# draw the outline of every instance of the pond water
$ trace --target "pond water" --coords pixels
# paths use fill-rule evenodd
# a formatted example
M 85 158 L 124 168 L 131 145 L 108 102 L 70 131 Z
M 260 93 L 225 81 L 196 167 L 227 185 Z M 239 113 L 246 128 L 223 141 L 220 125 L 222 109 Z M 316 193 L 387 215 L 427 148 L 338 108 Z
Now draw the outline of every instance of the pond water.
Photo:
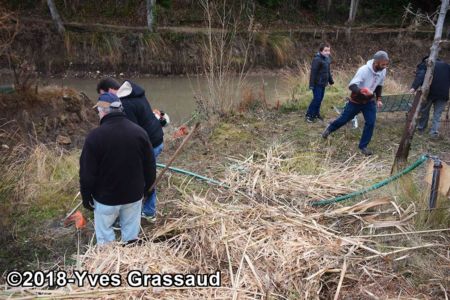
M 147 97 L 152 107 L 167 112 L 170 117 L 172 122 L 181 123 L 188 120 L 192 115 L 196 107 L 196 102 L 194 96 L 200 94 L 207 95 L 207 89 L 208 83 L 205 77 L 184 77 L 147 77 L 129 78 L 145 89 Z M 263 94 L 268 104 L 274 104 L 278 101 L 282 102 L 284 100 L 282 82 L 278 76 L 270 75 L 251 75 L 246 78 L 247 85 L 257 96 Z M 94 79 L 64 78 L 66 79 L 54 79 L 40 80 L 46 84 L 51 84 L 68 86 L 86 94 L 94 102 L 97 98 L 96 87 L 98 80 Z M 242 100 L 242 94 L 238 94 L 237 98 Z

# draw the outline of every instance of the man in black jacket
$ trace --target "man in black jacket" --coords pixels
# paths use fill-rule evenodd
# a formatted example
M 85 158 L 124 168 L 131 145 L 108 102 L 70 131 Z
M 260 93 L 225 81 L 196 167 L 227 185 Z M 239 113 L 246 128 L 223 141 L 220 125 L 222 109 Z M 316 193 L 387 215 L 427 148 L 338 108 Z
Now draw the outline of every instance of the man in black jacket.
M 100 126 L 91 131 L 86 138 L 80 158 L 80 189 L 83 201 L 83 205 L 86 209 L 94 210 L 94 216 L 95 230 L 98 244 L 104 244 L 115 240 L 115 235 L 112 226 L 118 216 L 120 220 L 121 226 L 122 241 L 127 242 L 137 239 L 140 227 L 140 218 L 143 195 L 147 194 L 156 177 L 156 165 L 148 135 L 143 129 L 127 119 L 122 110 L 122 104 L 115 94 L 105 93 L 100 96 L 96 105 L 100 119 Z
M 427 102 L 422 104 L 417 127 L 419 133 L 423 133 L 427 127 L 428 123 L 431 106 L 434 106 L 434 110 L 431 130 L 429 134 L 433 137 L 438 137 L 439 133 L 440 119 L 449 98 L 450 78 L 450 65 L 438 59 L 435 61 L 435 67 L 433 77 L 428 96 Z M 410 90 L 411 93 L 415 93 L 418 88 L 422 86 L 427 68 L 426 62 L 429 56 L 425 56 L 419 65 L 417 65 L 416 74 L 415 78 Z
M 145 95 L 144 89 L 138 85 L 130 81 L 126 80 L 120 86 L 118 82 L 111 78 L 104 78 L 97 84 L 97 92 L 102 93 L 107 92 L 115 94 L 121 99 L 124 109 L 124 111 L 128 119 L 142 127 L 147 133 L 153 147 L 153 152 L 155 159 L 159 156 L 163 149 L 163 131 L 160 122 L 154 115 L 151 107 Z M 156 217 L 156 188 L 150 194 L 148 199 L 144 199 L 144 203 L 142 211 L 142 217 L 153 223 Z
M 306 116 L 306 121 L 310 123 L 314 122 L 316 118 L 323 121 L 320 111 L 321 104 L 324 97 L 325 92 L 325 88 L 328 84 L 333 85 L 334 83 L 331 72 L 330 67 L 330 45 L 322 43 L 319 48 L 319 52 L 315 55 L 312 62 L 311 69 L 309 87 L 313 93 L 313 97 L 307 111 Z

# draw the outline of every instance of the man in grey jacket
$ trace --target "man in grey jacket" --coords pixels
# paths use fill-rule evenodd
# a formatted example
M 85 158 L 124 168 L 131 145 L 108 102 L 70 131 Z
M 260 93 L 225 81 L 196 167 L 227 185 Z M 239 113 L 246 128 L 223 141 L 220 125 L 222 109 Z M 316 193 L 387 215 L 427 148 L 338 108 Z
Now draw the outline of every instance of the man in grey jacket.
M 328 126 L 322 134 L 322 138 L 326 139 L 330 134 L 338 129 L 354 118 L 358 114 L 362 112 L 365 120 L 365 124 L 359 145 L 359 148 L 364 155 L 372 155 L 372 151 L 367 147 L 371 140 L 375 125 L 377 108 L 382 106 L 381 96 L 382 88 L 386 74 L 386 68 L 389 63 L 389 59 L 388 54 L 384 51 L 378 51 L 367 64 L 359 68 L 356 74 L 349 84 L 349 89 L 352 91 L 350 97 L 341 115 Z

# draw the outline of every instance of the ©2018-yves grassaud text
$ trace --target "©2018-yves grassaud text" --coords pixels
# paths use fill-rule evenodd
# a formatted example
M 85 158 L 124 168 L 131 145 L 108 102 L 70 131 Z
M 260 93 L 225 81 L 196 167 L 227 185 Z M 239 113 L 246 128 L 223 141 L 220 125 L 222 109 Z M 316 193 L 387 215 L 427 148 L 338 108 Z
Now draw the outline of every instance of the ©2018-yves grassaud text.
M 221 275 L 220 270 L 210 274 L 154 274 L 144 273 L 138 270 L 133 270 L 127 273 L 126 276 L 117 273 L 107 274 L 93 274 L 86 271 L 79 271 L 75 270 L 72 274 L 59 270 L 61 271 L 11 271 L 6 274 L 6 283 L 11 287 L 63 287 L 69 284 L 73 284 L 79 287 L 89 286 L 92 287 L 117 287 L 125 285 L 132 287 L 221 287 Z

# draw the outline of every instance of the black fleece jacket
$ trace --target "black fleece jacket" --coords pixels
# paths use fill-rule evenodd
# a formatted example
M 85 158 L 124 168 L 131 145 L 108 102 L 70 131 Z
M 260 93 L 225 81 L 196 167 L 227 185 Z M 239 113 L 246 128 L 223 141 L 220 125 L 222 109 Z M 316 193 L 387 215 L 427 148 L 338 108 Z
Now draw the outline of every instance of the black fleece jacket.
M 151 186 L 155 180 L 156 172 L 156 164 L 149 139 L 146 133 L 142 128 L 128 120 L 123 112 L 113 112 L 102 118 L 100 125 L 89 133 L 84 144 L 80 159 L 80 189 L 82 197 L 84 203 L 92 202 L 93 198 L 100 203 L 111 206 L 132 203 L 141 199 Z
M 149 137 L 151 143 L 154 148 L 160 145 L 163 141 L 163 132 L 162 127 L 159 120 L 155 116 L 149 103 L 145 95 L 145 90 L 138 85 L 128 80 L 132 87 L 132 91 L 129 95 L 120 98 L 124 107 L 124 111 L 128 119 L 142 127 L 147 133 Z
M 331 59 L 320 54 L 320 52 L 314 56 L 312 61 L 311 68 L 309 87 L 312 88 L 315 86 L 320 86 L 324 87 L 330 84 L 334 84 L 333 78 L 332 76 L 330 67 Z
M 441 60 L 437 59 L 435 63 L 435 67 L 432 81 L 428 97 L 431 101 L 442 100 L 446 101 L 449 99 L 450 77 L 450 65 Z M 422 85 L 424 80 L 427 67 L 425 58 L 417 67 L 416 71 L 416 75 L 411 87 L 416 90 Z

